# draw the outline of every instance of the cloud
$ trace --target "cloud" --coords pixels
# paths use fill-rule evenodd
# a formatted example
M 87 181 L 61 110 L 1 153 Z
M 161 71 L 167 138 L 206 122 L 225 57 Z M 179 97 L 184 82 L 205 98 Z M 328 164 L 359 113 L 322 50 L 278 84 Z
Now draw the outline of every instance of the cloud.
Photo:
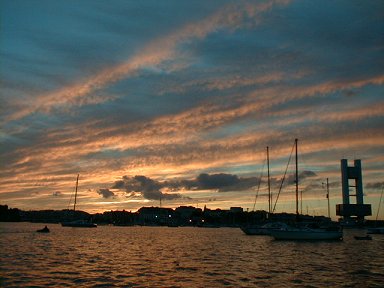
M 116 195 L 113 192 L 106 188 L 101 188 L 97 190 L 97 192 L 98 194 L 103 196 L 103 198 L 110 198 Z
M 145 176 L 135 176 L 133 177 L 123 176 L 123 180 L 119 180 L 115 182 L 111 189 L 117 189 L 124 190 L 131 195 L 134 196 L 136 192 L 140 192 L 144 198 L 152 200 L 166 199 L 171 200 L 183 197 L 181 194 L 170 194 L 164 193 L 160 190 L 174 191 L 191 190 L 217 190 L 217 192 L 240 191 L 251 189 L 259 184 L 261 178 L 255 177 L 238 177 L 238 175 L 222 173 L 212 174 L 202 173 L 192 180 L 186 180 L 170 179 L 162 182 L 151 179 Z
M 218 174 L 213 174 L 211 175 L 203 173 L 198 176 L 196 180 L 199 189 L 218 189 L 223 187 L 236 185 L 240 181 L 238 177 L 235 175 L 226 174 L 222 173 Z
M 383 189 L 384 185 L 384 182 L 372 182 L 367 184 L 366 183 L 365 188 L 370 189 Z
M 311 177 L 315 177 L 318 175 L 315 172 L 307 170 L 304 171 L 300 172 L 299 172 L 298 176 L 299 182 Z M 290 174 L 287 178 L 287 183 L 292 184 L 296 183 L 295 182 L 295 174 Z
M 124 190 L 130 195 L 135 195 L 135 192 L 140 192 L 142 196 L 146 199 L 151 200 L 173 200 L 177 199 L 182 198 L 182 194 L 175 194 L 165 193 L 159 190 L 165 187 L 164 183 L 157 181 L 141 175 L 136 176 L 132 177 L 127 176 L 123 176 L 123 180 L 116 181 L 112 187 L 112 189 L 117 189 Z
M 227 5 L 203 20 L 188 24 L 182 27 L 170 34 L 159 38 L 151 42 L 144 47 L 135 55 L 128 60 L 115 66 L 108 67 L 96 73 L 86 80 L 82 80 L 52 92 L 39 95 L 27 103 L 20 103 L 20 106 L 15 113 L 7 117 L 7 121 L 20 119 L 36 112 L 48 113 L 52 110 L 62 106 L 67 106 L 89 104 L 98 104 L 115 98 L 108 96 L 95 96 L 95 92 L 120 80 L 134 75 L 141 69 L 156 66 L 165 61 L 175 58 L 178 53 L 177 51 L 178 45 L 192 40 L 203 39 L 208 35 L 222 29 L 234 30 L 251 21 L 257 22 L 257 17 L 270 9 L 275 5 L 286 5 L 289 1 L 283 0 L 279 0 L 260 3 L 248 3 L 245 5 Z
M 301 180 L 305 180 L 303 179 L 310 177 L 314 177 L 318 175 L 315 172 L 307 170 L 305 170 L 300 173 L 299 174 L 299 179 Z
M 212 174 L 202 173 L 193 181 L 190 184 L 194 185 L 196 190 L 216 190 L 219 192 L 232 192 L 248 190 L 253 188 L 259 185 L 261 179 L 257 177 L 238 177 L 237 175 L 224 173 Z

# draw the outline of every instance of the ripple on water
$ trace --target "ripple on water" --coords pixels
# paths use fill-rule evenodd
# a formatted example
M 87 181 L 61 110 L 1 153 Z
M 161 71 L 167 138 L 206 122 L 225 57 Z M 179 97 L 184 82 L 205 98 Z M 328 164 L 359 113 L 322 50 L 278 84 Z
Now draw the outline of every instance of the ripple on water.
M 42 237 L 33 232 L 42 224 L 24 223 L 0 223 L 7 226 L 0 238 L 0 268 L 2 272 L 0 282 L 3 287 L 23 287 L 27 286 L 54 287 L 381 287 L 383 277 L 384 253 L 382 248 L 384 237 L 363 244 L 347 237 L 344 241 L 335 243 L 303 243 L 271 241 L 269 237 L 246 236 L 238 229 L 167 228 L 163 227 L 123 227 L 101 226 L 96 229 L 70 229 L 56 225 L 50 224 L 51 233 Z M 12 233 L 13 229 L 24 233 Z

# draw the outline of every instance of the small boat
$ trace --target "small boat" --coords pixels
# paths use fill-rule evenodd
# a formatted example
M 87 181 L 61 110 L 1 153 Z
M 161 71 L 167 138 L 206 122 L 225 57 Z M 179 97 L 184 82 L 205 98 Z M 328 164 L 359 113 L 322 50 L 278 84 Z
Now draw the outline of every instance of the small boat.
M 372 237 L 370 235 L 366 235 L 364 236 L 354 236 L 354 239 L 357 240 L 372 240 Z
M 50 231 L 48 227 L 46 226 L 42 229 L 40 229 L 35 232 L 42 233 L 49 233 Z
M 83 219 L 77 219 L 75 220 L 62 222 L 61 225 L 64 227 L 69 227 L 88 228 L 96 228 L 97 226 L 98 225 L 94 223 Z M 75 215 L 76 208 L 76 204 L 78 187 L 79 173 L 77 176 L 75 192 L 75 196 L 74 203 L 73 212 Z

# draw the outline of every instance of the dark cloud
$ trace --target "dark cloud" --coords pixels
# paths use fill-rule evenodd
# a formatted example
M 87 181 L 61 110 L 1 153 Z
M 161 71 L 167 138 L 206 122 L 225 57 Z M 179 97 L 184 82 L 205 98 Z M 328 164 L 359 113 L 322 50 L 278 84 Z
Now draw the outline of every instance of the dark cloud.
M 354 90 L 348 89 L 350 90 L 346 90 L 342 91 L 343 95 L 347 97 L 352 97 L 358 95 L 358 93 Z
M 125 190 L 130 197 L 136 194 L 133 192 L 139 192 L 145 199 L 154 200 L 161 200 L 159 199 L 168 200 L 172 200 L 182 198 L 182 195 L 178 194 L 173 194 L 165 193 L 160 190 L 163 188 L 168 188 L 168 185 L 172 186 L 170 182 L 160 182 L 147 177 L 140 175 L 132 177 L 127 176 L 123 176 L 123 180 L 116 181 L 112 187 L 112 189 L 116 189 Z M 174 182 L 171 190 L 176 190 L 176 186 Z
M 314 177 L 318 176 L 317 175 L 315 172 L 307 170 L 300 172 L 298 176 L 299 181 L 301 181 L 307 178 Z M 291 184 L 295 183 L 295 174 L 290 174 L 287 179 L 287 183 Z
M 237 191 L 243 191 L 258 186 L 260 182 L 260 178 L 256 177 L 238 177 L 237 175 L 220 173 L 221 174 L 211 174 L 211 175 L 203 173 L 199 175 L 196 179 L 195 183 L 196 189 L 216 189 L 220 192 Z
M 229 186 L 225 187 L 221 187 L 219 190 L 219 192 L 235 191 L 242 191 L 254 188 L 261 184 L 265 182 L 258 177 L 240 177 L 238 182 L 234 185 Z
M 383 189 L 384 186 L 384 182 L 374 182 L 366 184 L 365 188 L 370 189 Z
M 119 181 L 115 181 L 114 185 L 110 188 L 114 189 L 124 189 L 125 185 L 125 182 L 122 180 L 118 180 Z M 124 177 L 126 177 L 125 175 Z
M 306 170 L 300 173 L 299 174 L 299 180 L 305 180 L 303 179 L 310 177 L 314 177 L 318 175 L 315 172 L 307 170 Z
M 177 179 L 160 182 L 141 175 L 132 177 L 123 176 L 123 180 L 115 181 L 114 185 L 110 188 L 115 189 L 125 190 L 129 197 L 135 197 L 138 191 L 144 198 L 152 200 L 166 199 L 169 200 L 177 199 L 183 197 L 181 194 L 168 194 L 161 191 L 163 189 L 170 191 L 193 190 L 217 190 L 218 192 L 239 191 L 250 189 L 259 185 L 260 178 L 256 177 L 238 177 L 237 175 L 221 173 L 213 174 L 202 173 L 192 180 L 177 180 Z
M 110 198 L 116 195 L 113 192 L 106 188 L 100 188 L 102 189 L 98 189 L 97 192 L 98 194 L 103 196 L 103 198 Z
M 158 181 L 156 181 L 144 176 L 136 176 L 132 179 L 136 182 L 133 187 L 135 187 L 135 191 L 140 191 L 142 194 L 144 198 L 151 200 L 158 200 L 162 198 L 165 199 L 166 197 L 170 195 L 165 195 L 160 191 L 161 185 Z
M 197 184 L 198 184 L 198 188 L 203 189 L 219 189 L 224 187 L 233 186 L 239 183 L 240 181 L 238 177 L 239 176 L 234 175 L 221 173 L 219 174 L 213 174 L 211 175 L 204 173 L 198 176 L 196 180 Z
M 330 188 L 336 188 L 341 186 L 341 182 L 340 181 L 336 181 L 334 182 L 330 182 L 329 185 Z

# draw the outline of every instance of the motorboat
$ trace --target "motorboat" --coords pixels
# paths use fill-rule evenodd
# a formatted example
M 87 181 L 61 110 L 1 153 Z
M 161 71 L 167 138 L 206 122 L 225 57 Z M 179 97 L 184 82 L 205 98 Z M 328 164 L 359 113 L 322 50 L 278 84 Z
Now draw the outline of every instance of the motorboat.
M 46 225 L 45 227 L 36 231 L 36 232 L 41 233 L 49 233 L 50 231 L 48 227 Z
M 354 239 L 357 240 L 372 240 L 372 237 L 370 235 L 366 235 L 364 236 L 354 236 Z

